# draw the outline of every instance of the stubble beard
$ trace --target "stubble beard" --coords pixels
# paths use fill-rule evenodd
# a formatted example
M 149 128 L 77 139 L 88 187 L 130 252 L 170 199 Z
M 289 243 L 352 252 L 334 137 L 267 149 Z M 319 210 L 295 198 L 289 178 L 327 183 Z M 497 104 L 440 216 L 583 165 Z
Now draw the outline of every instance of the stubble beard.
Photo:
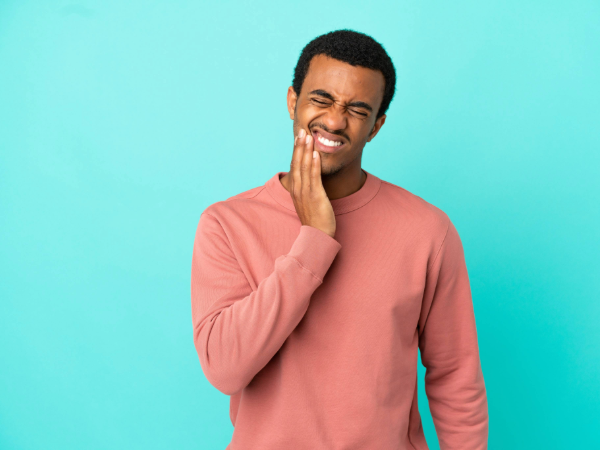
M 336 174 L 342 170 L 346 165 L 342 163 L 323 163 L 323 153 L 319 152 L 319 155 L 321 159 L 321 177 L 327 177 L 332 176 Z M 330 157 L 326 156 L 327 160 Z

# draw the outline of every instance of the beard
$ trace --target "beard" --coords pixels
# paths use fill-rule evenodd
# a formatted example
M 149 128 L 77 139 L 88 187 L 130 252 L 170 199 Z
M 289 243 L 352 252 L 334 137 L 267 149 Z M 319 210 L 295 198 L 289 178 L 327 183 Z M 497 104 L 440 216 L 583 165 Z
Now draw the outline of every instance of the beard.
M 330 155 L 327 155 L 324 159 L 322 153 L 320 153 L 321 161 L 321 175 L 324 177 L 334 176 L 343 169 L 347 164 L 339 162 L 333 162 L 325 161 L 329 159 Z

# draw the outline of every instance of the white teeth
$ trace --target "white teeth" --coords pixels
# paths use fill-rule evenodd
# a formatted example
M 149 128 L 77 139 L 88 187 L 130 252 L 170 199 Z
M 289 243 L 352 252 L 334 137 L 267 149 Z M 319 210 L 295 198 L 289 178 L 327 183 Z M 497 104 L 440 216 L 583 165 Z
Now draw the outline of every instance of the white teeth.
M 321 136 L 319 136 L 318 139 L 322 144 L 333 147 L 334 146 L 338 146 L 342 145 L 342 142 L 338 141 L 331 141 Z

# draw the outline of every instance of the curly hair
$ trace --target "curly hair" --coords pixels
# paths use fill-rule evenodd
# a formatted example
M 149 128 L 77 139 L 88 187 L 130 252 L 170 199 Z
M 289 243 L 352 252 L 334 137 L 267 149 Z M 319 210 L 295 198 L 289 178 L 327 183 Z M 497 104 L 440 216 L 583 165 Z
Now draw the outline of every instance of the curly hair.
M 391 59 L 381 44 L 366 34 L 347 29 L 343 29 L 330 32 L 317 37 L 311 41 L 303 48 L 295 68 L 292 86 L 296 94 L 300 93 L 310 62 L 314 56 L 321 54 L 352 65 L 380 71 L 384 75 L 385 84 L 383 98 L 376 117 L 380 117 L 387 111 L 395 92 L 396 75 L 394 66 Z

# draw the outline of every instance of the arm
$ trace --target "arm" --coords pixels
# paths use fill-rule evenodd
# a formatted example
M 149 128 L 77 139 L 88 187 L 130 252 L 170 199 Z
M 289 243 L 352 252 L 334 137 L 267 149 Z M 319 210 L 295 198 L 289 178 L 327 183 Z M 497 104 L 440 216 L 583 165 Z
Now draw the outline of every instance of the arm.
M 303 224 L 288 254 L 279 256 L 275 261 L 273 272 L 259 283 L 257 289 L 253 291 L 235 257 L 223 228 L 215 217 L 204 212 L 200 218 L 195 240 L 192 262 L 192 277 L 191 290 L 194 342 L 204 374 L 212 385 L 225 394 L 232 395 L 246 386 L 277 352 L 305 314 L 312 294 L 323 281 L 324 276 L 341 247 L 338 241 L 319 229 Z
M 428 270 L 427 280 L 419 325 L 419 345 L 423 364 L 426 368 L 425 387 L 441 450 L 487 450 L 488 434 L 488 408 L 486 391 L 479 356 L 475 319 L 468 276 L 462 243 L 454 225 L 449 220 L 446 235 L 437 255 Z

